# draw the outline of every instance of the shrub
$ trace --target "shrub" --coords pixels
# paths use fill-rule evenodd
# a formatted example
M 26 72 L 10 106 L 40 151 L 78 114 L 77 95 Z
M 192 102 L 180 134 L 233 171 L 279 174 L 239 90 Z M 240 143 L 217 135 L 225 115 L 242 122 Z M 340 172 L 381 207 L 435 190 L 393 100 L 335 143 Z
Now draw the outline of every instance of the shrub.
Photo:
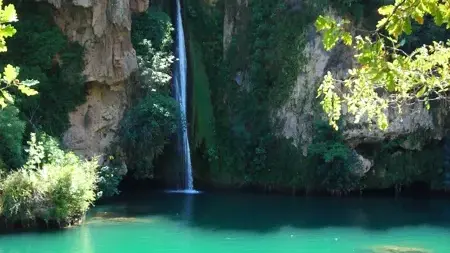
M 30 169 L 42 168 L 43 164 L 53 164 L 60 165 L 64 163 L 64 158 L 65 154 L 63 150 L 60 149 L 58 141 L 54 138 L 44 133 L 39 133 L 37 136 L 35 133 L 31 133 L 30 141 L 26 142 L 29 146 L 25 150 L 28 154 L 28 158 L 27 162 L 24 167 Z
M 170 16 L 164 12 L 157 9 L 157 8 L 152 7 L 146 12 L 138 14 L 133 17 L 133 25 L 131 33 L 132 42 L 136 50 L 137 54 L 143 55 L 145 53 L 146 47 L 139 44 L 146 39 L 152 41 L 157 51 L 163 51 L 167 52 L 171 51 L 171 47 L 173 42 L 172 35 L 173 27 Z
M 25 122 L 18 117 L 19 111 L 15 106 L 9 106 L 4 109 L 0 111 L 0 159 L 5 163 L 6 167 L 20 167 L 24 161 L 22 149 L 23 136 L 25 129 Z
M 98 197 L 110 197 L 116 195 L 120 193 L 118 189 L 119 184 L 123 177 L 123 173 L 121 173 L 120 168 L 111 166 L 104 166 L 99 170 L 98 187 Z
M 327 123 L 321 121 L 316 124 L 316 131 L 312 143 L 309 147 L 310 168 L 315 170 L 314 177 L 316 182 L 316 187 L 320 189 L 325 189 L 331 193 L 339 195 L 353 190 L 359 185 L 360 177 L 354 172 L 358 170 L 360 164 L 359 160 L 355 152 L 350 149 L 344 142 L 344 139 L 341 133 L 333 130 Z
M 1 201 L 3 209 L 3 216 L 14 221 L 25 221 L 32 220 L 36 217 L 42 217 L 44 210 L 48 208 L 47 203 L 44 202 L 45 197 L 44 197 L 47 186 L 44 182 L 40 182 L 39 176 L 37 172 L 30 170 L 21 169 L 10 174 L 1 182 L 1 191 L 2 189 Z
M 81 161 L 74 153 L 68 153 L 64 156 L 64 160 L 61 165 L 53 164 L 45 164 L 42 171 L 43 171 L 47 177 L 43 181 L 47 181 L 49 185 L 47 194 L 52 208 L 50 208 L 50 217 L 58 222 L 63 221 L 69 221 L 75 218 L 81 217 L 88 209 L 95 199 L 96 194 L 95 194 L 97 178 L 97 174 L 96 170 L 97 166 L 97 161 Z
M 95 199 L 96 183 L 98 181 L 96 172 L 97 162 L 95 159 L 91 161 L 84 161 L 79 158 L 73 153 L 65 153 L 55 146 L 51 148 L 46 147 L 45 143 L 52 143 L 51 138 L 43 134 L 39 141 L 33 134 L 30 142 L 29 157 L 26 166 L 11 173 L 5 177 L 0 179 L 0 190 L 2 193 L 0 196 L 1 215 L 11 222 L 23 222 L 28 223 L 41 220 L 48 222 L 53 221 L 62 224 L 69 224 L 81 217 L 88 209 Z
M 138 54 L 138 61 L 140 73 L 140 80 L 142 87 L 148 90 L 161 91 L 166 91 L 170 88 L 169 84 L 172 78 L 171 73 L 171 66 L 174 61 L 173 53 L 168 53 L 161 51 L 155 50 L 150 40 L 144 39 L 139 45 L 146 49 L 143 54 Z
M 177 130 L 178 107 L 174 99 L 166 95 L 155 92 L 146 96 L 134 107 L 128 111 L 122 121 L 119 134 L 120 138 L 121 146 L 125 151 L 127 157 L 128 163 L 133 171 L 135 176 L 140 177 L 148 178 L 153 176 L 153 161 L 155 157 L 161 154 L 165 145 L 169 142 L 169 137 Z

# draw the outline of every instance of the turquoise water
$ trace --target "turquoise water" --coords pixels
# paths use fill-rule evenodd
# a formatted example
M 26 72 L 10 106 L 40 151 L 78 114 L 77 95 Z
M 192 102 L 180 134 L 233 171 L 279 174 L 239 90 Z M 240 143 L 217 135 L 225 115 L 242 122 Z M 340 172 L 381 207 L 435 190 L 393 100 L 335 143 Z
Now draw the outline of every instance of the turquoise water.
M 24 233 L 0 236 L 0 253 L 166 253 L 231 253 L 250 252 L 267 253 L 271 252 L 302 253 L 360 253 L 381 252 L 382 247 L 398 247 L 423 248 L 435 253 L 450 253 L 450 200 L 435 200 L 431 201 L 415 200 L 306 198 L 298 198 L 271 196 L 199 194 L 195 195 L 165 194 L 153 194 L 136 200 L 95 207 L 90 213 L 87 222 L 82 226 L 55 232 Z

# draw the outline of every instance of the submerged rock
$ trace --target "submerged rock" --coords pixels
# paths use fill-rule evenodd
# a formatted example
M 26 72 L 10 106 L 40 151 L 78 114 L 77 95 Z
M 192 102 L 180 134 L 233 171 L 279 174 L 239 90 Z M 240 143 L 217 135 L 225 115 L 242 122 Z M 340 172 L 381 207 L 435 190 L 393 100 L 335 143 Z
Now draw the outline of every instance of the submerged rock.
M 132 217 L 113 217 L 109 218 L 101 217 L 95 217 L 91 219 L 90 219 L 85 223 L 87 224 L 106 223 L 150 223 L 153 221 L 149 219 L 148 219 Z
M 87 220 L 86 224 L 105 223 L 149 223 L 153 221 L 150 219 L 125 216 L 122 214 L 111 212 L 99 212 L 97 213 L 96 213 L 91 217 Z
M 432 252 L 426 249 L 420 248 L 407 247 L 391 245 L 387 245 L 385 246 L 377 246 L 372 249 L 372 253 L 430 253 Z

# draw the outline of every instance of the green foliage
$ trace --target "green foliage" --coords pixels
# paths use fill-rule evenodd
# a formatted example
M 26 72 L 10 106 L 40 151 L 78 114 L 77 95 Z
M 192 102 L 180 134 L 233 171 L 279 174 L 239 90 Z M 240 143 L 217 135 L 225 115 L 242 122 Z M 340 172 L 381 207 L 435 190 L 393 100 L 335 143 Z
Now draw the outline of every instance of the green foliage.
M 45 203 L 38 200 L 44 199 L 44 188 L 39 183 L 35 172 L 27 170 L 19 170 L 8 175 L 1 183 L 2 194 L 0 200 L 3 211 L 2 215 L 13 220 L 29 220 L 35 217 L 47 216 L 43 214 L 48 205 Z
M 130 168 L 136 177 L 144 178 L 153 176 L 153 164 L 154 158 L 161 154 L 165 145 L 168 143 L 170 136 L 177 130 L 178 112 L 178 106 L 174 99 L 166 95 L 154 92 L 145 97 L 135 106 L 128 111 L 122 120 L 119 133 L 121 146 L 125 150 Z
M 359 2 L 359 0 L 339 0 L 337 1 L 336 1 L 338 5 L 344 6 L 346 7 L 350 7 L 354 4 Z
M 190 95 L 191 93 L 190 101 L 192 101 L 188 115 L 190 116 L 189 123 L 191 136 L 191 149 L 201 156 L 214 171 L 218 170 L 219 152 L 217 138 L 214 97 L 214 89 L 216 89 L 224 83 L 221 77 L 220 69 L 223 62 L 223 6 L 229 4 L 222 1 L 194 1 L 188 0 L 186 2 L 183 15 L 185 16 L 187 31 L 187 49 L 189 64 L 188 82 L 191 88 Z M 201 170 L 208 171 L 208 167 L 202 166 L 202 169 L 196 170 L 196 176 L 200 176 Z
M 429 183 L 432 189 L 444 189 L 443 180 L 443 163 L 444 159 L 441 145 L 436 141 L 429 139 L 430 133 L 425 131 L 420 131 L 391 140 L 384 141 L 380 147 L 376 147 L 370 146 L 366 148 L 372 150 L 371 158 L 374 162 L 373 173 L 368 173 L 366 179 L 362 182 L 369 188 L 373 189 L 395 187 L 399 192 L 403 186 L 408 186 L 414 182 L 424 182 Z M 418 143 L 422 150 L 417 150 L 405 149 L 405 145 L 411 147 L 415 147 Z
M 11 37 L 16 33 L 16 29 L 10 24 L 8 23 L 17 21 L 17 16 L 15 8 L 12 4 L 6 5 L 8 6 L 3 6 L 3 1 L 0 1 L 0 22 L 1 26 L 0 41 L 0 52 L 5 52 L 7 51 L 6 42 L 5 38 Z
M 409 35 L 404 34 L 400 36 L 398 40 L 405 44 L 400 48 L 409 54 L 418 48 L 424 45 L 429 45 L 433 43 L 433 41 L 447 41 L 450 37 L 450 31 L 443 26 L 438 26 L 434 23 L 432 18 L 429 15 L 424 18 L 424 23 L 422 24 L 415 22 L 412 23 L 412 28 L 413 32 Z
M 49 137 L 45 135 L 39 140 L 33 135 L 30 141 L 29 161 L 27 162 L 27 166 L 9 174 L 0 180 L 0 189 L 2 193 L 0 196 L 0 205 L 2 209 L 0 214 L 10 221 L 31 222 L 38 220 L 48 221 L 55 221 L 61 224 L 68 224 L 79 218 L 84 214 L 95 199 L 95 194 L 97 178 L 97 162 L 95 159 L 91 161 L 83 161 L 72 153 L 65 153 L 55 146 L 53 141 Z
M 308 29 L 313 22 L 330 5 L 339 12 L 339 16 L 356 18 L 364 16 L 363 25 L 370 25 L 377 14 L 371 13 L 387 1 L 344 0 L 340 1 L 303 1 L 301 5 L 290 4 L 285 1 L 251 1 L 249 6 L 239 5 L 234 1 L 217 1 L 211 2 L 187 0 L 185 11 L 189 31 L 190 75 L 193 80 L 193 108 L 191 124 L 196 145 L 210 165 L 207 175 L 215 184 L 273 186 L 289 186 L 296 189 L 327 190 L 338 195 L 361 188 L 366 182 L 366 175 L 362 175 L 360 157 L 345 144 L 342 134 L 322 123 L 314 126 L 315 134 L 306 158 L 302 149 L 293 145 L 293 140 L 285 139 L 279 134 L 284 124 L 275 120 L 277 111 L 291 95 L 292 87 L 303 70 L 306 60 L 303 55 L 304 46 L 311 38 Z M 367 44 L 363 35 L 355 39 L 347 29 L 350 23 L 344 20 L 337 22 L 323 15 L 317 28 L 326 32 L 327 49 L 340 43 L 360 47 L 362 52 L 377 49 L 377 44 Z M 341 91 L 349 90 L 341 82 L 342 86 L 323 84 L 322 89 L 328 112 L 336 114 L 332 121 L 337 125 L 343 104 Z M 224 55 L 224 24 L 224 9 L 233 19 L 233 38 Z M 367 95 L 380 95 L 361 83 L 349 96 L 360 98 Z M 357 57 L 366 64 L 373 64 L 383 56 L 378 50 L 370 54 L 362 54 Z M 372 102 L 367 102 L 362 109 L 369 110 L 380 107 L 381 101 Z M 205 145 L 207 138 L 214 144 Z M 212 107 L 212 116 L 208 99 L 208 93 Z M 407 156 L 413 159 L 417 152 Z M 385 126 L 385 122 L 379 120 L 380 125 Z M 381 158 L 373 157 L 377 162 Z M 414 162 L 407 162 L 410 167 Z M 385 34 L 379 33 L 384 39 Z M 384 69 L 378 73 L 385 73 Z
M 157 91 L 168 93 L 169 84 L 172 78 L 171 73 L 171 66 L 174 61 L 174 58 L 171 52 L 158 51 L 154 49 L 150 40 L 145 39 L 139 43 L 142 53 L 138 55 L 138 59 L 140 75 L 140 82 L 145 90 L 149 90 L 153 92 Z
M 23 158 L 24 158 L 22 149 L 23 136 L 25 129 L 25 122 L 19 118 L 19 110 L 13 106 L 9 106 L 4 109 L 0 111 L 0 158 L 6 165 L 6 167 L 13 168 L 19 167 L 24 163 Z
M 28 158 L 24 168 L 28 169 L 41 168 L 46 164 L 61 164 L 64 159 L 64 151 L 60 149 L 58 141 L 54 138 L 44 133 L 39 133 L 37 136 L 35 133 L 31 133 L 30 139 L 27 143 L 29 147 L 24 150 L 28 153 Z
M 339 23 L 335 22 L 333 18 L 325 16 L 320 15 L 317 19 L 315 24 L 317 31 L 324 31 L 323 35 L 323 39 L 324 49 L 328 50 L 332 49 L 340 39 L 347 45 L 352 45 L 352 41 L 353 39 L 350 33 L 338 28 L 341 26 L 345 26 L 351 22 L 347 20 L 345 20 Z
M 293 140 L 286 139 L 278 135 L 284 125 L 274 120 L 274 112 L 281 107 L 290 96 L 293 87 L 306 62 L 303 50 L 307 40 L 308 28 L 320 12 L 330 4 L 326 1 L 304 1 L 300 11 L 282 1 L 252 1 L 248 8 L 229 1 L 218 1 L 213 4 L 196 1 L 188 1 L 187 15 L 188 19 L 187 25 L 190 29 L 191 73 L 194 77 L 193 90 L 193 124 L 194 135 L 198 148 L 204 148 L 203 152 L 210 164 L 209 175 L 214 182 L 239 185 L 248 184 L 271 186 L 287 185 L 301 189 L 314 179 L 314 175 L 306 167 L 307 159 L 302 155 L 302 150 L 293 145 Z M 223 58 L 223 11 L 224 7 L 231 16 L 239 7 L 239 21 L 234 24 L 234 36 Z M 208 99 L 203 99 L 209 94 L 212 102 L 213 116 L 209 112 Z M 204 136 L 212 136 L 209 141 L 215 145 L 202 145 L 202 141 L 208 138 Z M 201 64 L 205 67 L 204 76 Z M 351 5 L 354 0 L 345 3 Z
M 211 153 L 216 148 L 214 128 L 215 121 L 214 120 L 214 116 L 213 107 L 211 99 L 211 91 L 210 84 L 203 61 L 203 56 L 200 47 L 194 39 L 192 39 L 189 44 L 190 61 L 191 73 L 191 78 L 193 87 L 192 98 L 192 112 L 191 127 L 194 137 L 195 146 L 198 147 L 204 142 L 206 147 Z M 212 153 L 209 157 L 213 157 Z
M 175 59 L 172 52 L 172 48 L 173 41 L 172 36 L 173 28 L 170 17 L 164 12 L 159 10 L 154 6 L 147 11 L 133 17 L 133 25 L 131 33 L 132 42 L 137 52 L 140 78 L 139 82 L 144 90 L 153 92 L 157 91 L 166 94 L 170 94 L 170 88 L 169 84 L 171 80 L 171 66 Z
M 99 171 L 98 186 L 98 191 L 97 195 L 100 197 L 111 197 L 120 193 L 118 189 L 118 187 L 123 177 L 123 175 L 118 167 L 107 166 L 103 166 Z
M 69 126 L 68 114 L 84 101 L 85 97 L 84 79 L 82 75 L 83 67 L 83 50 L 80 45 L 69 42 L 54 22 L 51 6 L 30 2 L 17 2 L 16 6 L 21 20 L 16 24 L 17 34 L 9 40 L 9 49 L 0 60 L 0 65 L 5 65 L 9 63 L 20 66 L 20 79 L 36 79 L 40 81 L 37 87 L 39 94 L 31 97 L 25 97 L 21 94 L 16 94 L 16 105 L 27 119 L 35 130 L 41 130 L 55 136 L 60 136 Z
M 303 53 L 307 29 L 313 20 L 316 9 L 311 6 L 311 11 L 306 15 L 302 12 L 294 11 L 282 1 L 254 1 L 246 8 L 241 6 L 239 22 L 235 25 L 236 32 L 223 58 L 223 14 L 220 9 L 224 6 L 232 16 L 232 11 L 238 8 L 230 2 L 217 1 L 216 6 L 196 1 L 189 1 L 188 16 L 188 27 L 192 27 L 191 32 L 191 57 L 196 57 L 191 64 L 195 82 L 193 96 L 209 96 L 213 106 L 213 116 L 209 113 L 208 99 L 194 101 L 194 123 L 195 139 L 206 140 L 207 135 L 211 145 L 206 145 L 204 152 L 212 166 L 210 173 L 212 178 L 225 183 L 279 185 L 288 182 L 292 179 L 286 171 L 298 171 L 302 164 L 298 162 L 290 166 L 277 160 L 273 150 L 288 150 L 293 154 L 295 149 L 291 142 L 277 135 L 281 128 L 278 122 L 274 122 L 273 111 L 284 105 L 290 94 L 305 61 Z M 206 76 L 202 75 L 201 65 L 205 66 Z
M 358 187 L 360 176 L 359 177 L 355 171 L 359 169 L 360 163 L 357 156 L 345 143 L 341 133 L 334 131 L 330 126 L 323 122 L 319 122 L 316 126 L 316 131 L 312 143 L 309 147 L 309 157 L 312 167 L 315 171 L 315 179 L 318 189 L 325 189 L 335 194 L 342 194 L 354 190 Z
M 179 114 L 176 100 L 170 96 L 171 92 L 170 82 L 172 78 L 171 66 L 174 61 L 172 50 L 172 35 L 173 27 L 169 16 L 155 7 L 142 14 L 133 17 L 132 42 L 137 51 L 139 67 L 139 83 L 143 92 L 136 105 L 129 109 L 122 120 L 119 134 L 120 138 L 120 145 L 125 152 L 131 173 L 138 178 L 146 178 L 153 177 L 153 163 L 155 158 L 161 154 L 170 137 L 176 131 Z M 111 177 L 112 181 L 101 187 L 113 188 L 107 185 L 118 183 L 115 179 L 120 176 L 113 173 Z M 115 191 L 106 190 L 113 194 Z
M 343 31 L 348 21 L 343 20 L 337 21 L 332 18 L 319 16 L 316 22 L 316 29 L 324 32 L 324 46 L 328 50 L 335 46 L 338 41 L 342 39 L 347 45 L 351 45 L 356 52 L 355 57 L 358 64 L 356 68 L 349 70 L 349 75 L 343 80 L 335 79 L 329 71 L 325 77 L 318 92 L 322 99 L 322 105 L 329 118 L 330 124 L 337 129 L 337 121 L 341 116 L 341 107 L 346 106 L 350 114 L 355 116 L 355 124 L 362 119 L 367 120 L 371 125 L 375 122 L 380 129 L 385 129 L 389 126 L 386 114 L 388 107 L 396 107 L 401 114 L 402 105 L 417 102 L 424 102 L 426 107 L 430 108 L 430 101 L 445 98 L 449 87 L 450 79 L 448 64 L 450 57 L 450 42 L 434 42 L 416 49 L 409 54 L 399 49 L 405 44 L 404 40 L 398 41 L 399 36 L 404 33 L 409 36 L 412 32 L 412 19 L 422 25 L 427 14 L 432 16 L 437 26 L 446 25 L 446 29 L 450 29 L 450 2 L 439 0 L 396 0 L 394 4 L 380 7 L 378 11 L 383 18 L 378 22 L 376 30 L 365 36 L 359 35 L 352 39 L 348 32 Z M 387 35 L 380 33 L 386 31 Z
M 11 87 L 15 87 L 21 92 L 26 95 L 29 96 L 37 94 L 37 92 L 29 87 L 37 84 L 37 81 L 31 80 L 20 82 L 17 78 L 20 69 L 9 64 L 4 67 L 4 72 L 0 75 L 0 109 L 4 108 L 9 104 L 13 104 L 14 100 L 13 96 L 9 93 L 8 89 Z M 16 11 L 14 5 L 10 4 L 3 6 L 3 2 L 4 1 L 0 0 L 0 52 L 7 52 L 6 39 L 15 35 L 17 31 L 10 23 L 17 21 L 17 16 Z
M 141 45 L 140 43 L 145 40 L 150 40 L 154 46 L 155 50 L 161 52 L 167 52 L 171 51 L 171 47 L 173 43 L 172 34 L 174 29 L 169 16 L 164 12 L 159 10 L 155 7 L 150 7 L 147 11 L 143 13 L 137 14 L 133 17 L 133 24 L 131 34 L 132 42 L 136 50 L 137 54 L 143 56 L 146 52 L 147 49 L 145 45 Z

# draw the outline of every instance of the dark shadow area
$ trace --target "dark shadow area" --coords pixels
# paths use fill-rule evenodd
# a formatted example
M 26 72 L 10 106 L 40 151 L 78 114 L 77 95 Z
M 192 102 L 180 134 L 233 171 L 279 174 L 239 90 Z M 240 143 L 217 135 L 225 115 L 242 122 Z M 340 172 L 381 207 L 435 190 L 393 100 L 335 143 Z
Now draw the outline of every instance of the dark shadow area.
M 372 198 L 357 198 L 303 197 L 269 196 L 246 194 L 211 194 L 205 193 L 197 195 L 169 194 L 165 193 L 154 193 L 143 196 L 121 196 L 110 206 L 99 206 L 89 214 L 95 216 L 97 212 L 109 212 L 113 215 L 128 217 L 155 215 L 162 216 L 179 221 L 185 221 L 191 226 L 203 229 L 214 230 L 240 230 L 266 233 L 287 226 L 305 229 L 319 229 L 329 227 L 348 227 L 382 231 L 394 228 L 425 225 L 450 228 L 450 200 L 440 199 L 432 200 Z

